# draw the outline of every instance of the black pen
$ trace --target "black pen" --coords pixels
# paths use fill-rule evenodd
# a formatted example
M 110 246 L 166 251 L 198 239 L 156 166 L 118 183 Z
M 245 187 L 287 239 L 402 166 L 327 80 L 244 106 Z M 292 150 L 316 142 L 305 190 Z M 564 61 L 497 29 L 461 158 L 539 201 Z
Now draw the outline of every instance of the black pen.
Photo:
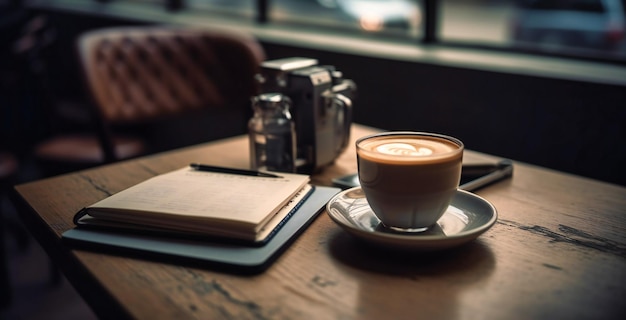
M 214 172 L 231 174 L 252 176 L 272 178 L 282 178 L 282 177 L 274 174 L 256 171 L 240 169 L 221 167 L 202 164 L 192 163 L 191 162 L 190 167 L 199 171 Z

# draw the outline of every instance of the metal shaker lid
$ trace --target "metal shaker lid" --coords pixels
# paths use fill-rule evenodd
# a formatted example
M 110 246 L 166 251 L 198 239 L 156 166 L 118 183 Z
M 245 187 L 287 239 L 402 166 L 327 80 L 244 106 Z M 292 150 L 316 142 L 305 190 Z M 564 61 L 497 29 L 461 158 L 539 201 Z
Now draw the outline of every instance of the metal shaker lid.
M 280 93 L 263 93 L 252 98 L 253 107 L 257 106 L 263 109 L 288 108 L 290 107 L 291 101 L 288 97 Z

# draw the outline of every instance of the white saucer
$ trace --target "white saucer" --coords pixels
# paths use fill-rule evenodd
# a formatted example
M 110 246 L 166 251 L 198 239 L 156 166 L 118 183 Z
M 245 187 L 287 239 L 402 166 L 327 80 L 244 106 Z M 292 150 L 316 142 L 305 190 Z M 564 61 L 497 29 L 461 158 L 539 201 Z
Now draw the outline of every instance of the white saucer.
M 361 239 L 376 245 L 397 249 L 405 249 L 417 251 L 433 251 L 445 249 L 460 245 L 473 240 L 493 226 L 497 219 L 497 212 L 494 206 L 486 200 L 470 192 L 458 190 L 446 212 L 430 230 L 417 233 L 403 233 L 395 232 L 383 226 L 370 208 L 361 187 L 355 187 L 341 192 L 332 198 L 327 205 L 327 211 L 331 219 L 351 234 Z

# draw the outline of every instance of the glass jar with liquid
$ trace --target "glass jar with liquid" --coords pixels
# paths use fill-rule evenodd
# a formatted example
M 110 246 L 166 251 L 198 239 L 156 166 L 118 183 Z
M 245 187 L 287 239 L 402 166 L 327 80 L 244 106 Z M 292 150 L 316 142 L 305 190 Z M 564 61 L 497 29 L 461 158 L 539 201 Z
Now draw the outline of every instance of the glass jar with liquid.
M 295 124 L 290 113 L 291 101 L 287 96 L 279 93 L 266 93 L 254 97 L 252 100 L 252 107 L 255 113 L 248 123 L 250 147 L 251 167 L 254 170 L 261 170 L 285 172 L 295 172 L 296 146 L 296 139 Z

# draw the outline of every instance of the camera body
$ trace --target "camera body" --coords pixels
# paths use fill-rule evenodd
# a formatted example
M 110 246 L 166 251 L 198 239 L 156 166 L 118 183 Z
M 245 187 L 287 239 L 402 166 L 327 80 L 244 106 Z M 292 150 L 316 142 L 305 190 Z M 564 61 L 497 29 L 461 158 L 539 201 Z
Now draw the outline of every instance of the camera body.
M 261 66 L 261 72 L 257 78 L 260 84 L 261 93 L 280 93 L 288 97 L 292 103 L 290 110 L 295 123 L 297 148 L 296 172 L 310 173 L 333 162 L 346 148 L 349 142 L 352 117 L 353 100 L 356 96 L 356 84 L 351 80 L 343 79 L 341 72 L 337 71 L 334 66 L 319 65 L 316 59 L 294 57 L 265 61 Z

